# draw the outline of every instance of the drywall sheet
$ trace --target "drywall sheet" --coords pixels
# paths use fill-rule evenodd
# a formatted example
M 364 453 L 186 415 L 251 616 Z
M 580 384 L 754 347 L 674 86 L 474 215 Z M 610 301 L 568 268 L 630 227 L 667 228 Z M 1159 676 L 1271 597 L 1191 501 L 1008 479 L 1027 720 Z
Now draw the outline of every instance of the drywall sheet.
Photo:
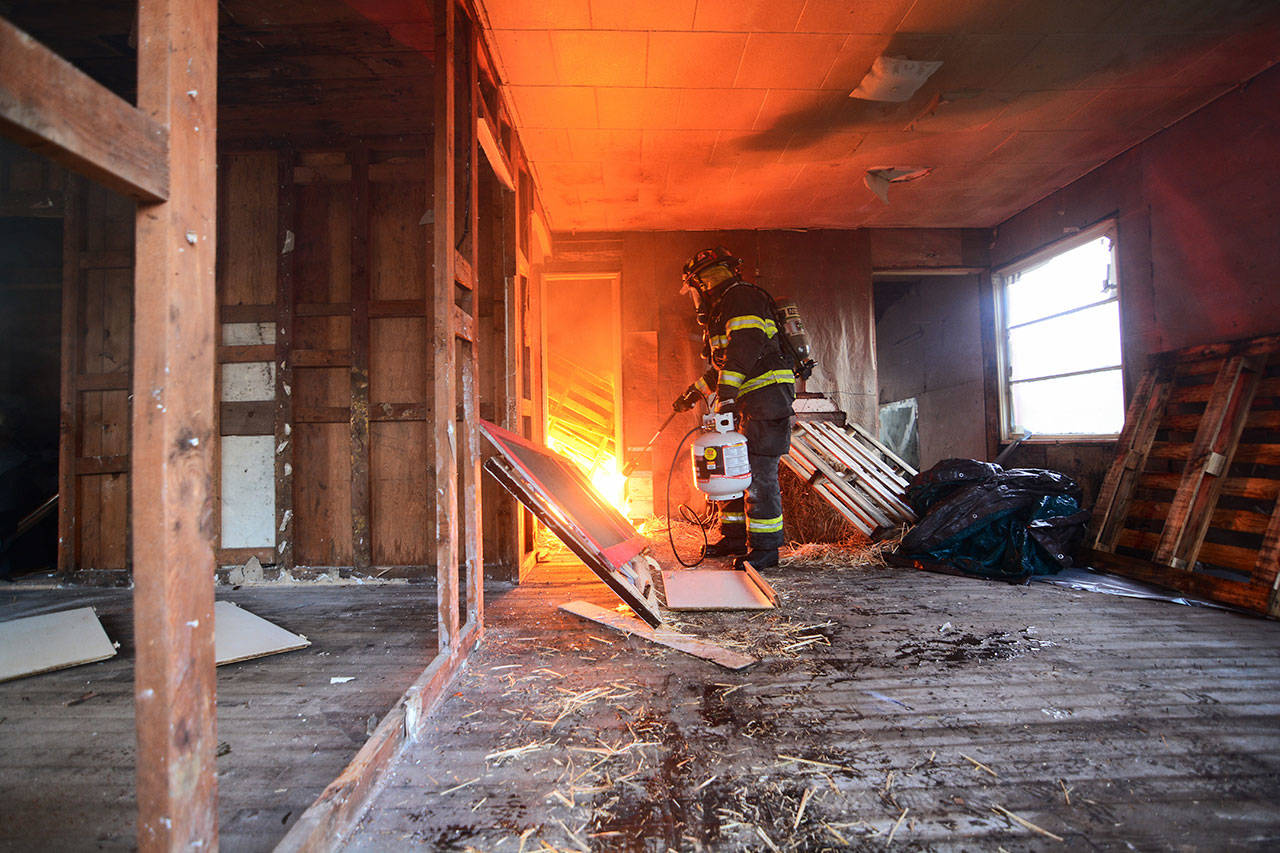
M 534 444 L 489 422 L 481 420 L 481 429 L 500 454 L 486 461 L 484 469 L 519 500 L 650 626 L 662 624 L 652 575 L 658 565 L 644 552 L 649 542 L 619 512 L 600 497 L 577 469 L 569 462 L 546 448 Z
M 771 609 L 775 606 L 766 593 L 760 589 L 746 572 L 735 570 L 696 569 L 692 570 L 664 570 L 662 574 L 667 606 L 671 610 L 744 610 Z
M 16 619 L 0 623 L 0 682 L 26 676 L 108 659 L 116 655 L 116 647 L 108 638 L 93 608 L 84 607 L 71 610 Z
M 269 401 L 275 399 L 275 362 L 248 362 L 246 363 L 230 363 L 221 365 L 222 383 L 221 402 L 236 402 Z
M 290 632 L 228 601 L 215 602 L 215 652 L 216 666 L 303 648 L 310 645 L 310 641 L 304 636 Z
M 223 548 L 275 548 L 275 522 L 274 437 L 270 435 L 258 436 L 221 436 L 221 540 Z

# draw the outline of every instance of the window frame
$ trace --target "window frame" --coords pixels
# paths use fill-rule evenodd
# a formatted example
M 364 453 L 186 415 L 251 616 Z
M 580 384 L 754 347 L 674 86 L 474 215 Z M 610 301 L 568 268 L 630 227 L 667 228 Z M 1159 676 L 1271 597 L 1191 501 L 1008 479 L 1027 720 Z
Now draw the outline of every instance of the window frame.
M 1012 386 L 1021 383 L 1120 370 L 1123 407 L 1127 399 L 1125 394 L 1124 311 L 1120 296 L 1122 285 L 1119 272 L 1117 219 L 1109 218 L 1051 243 L 1027 255 L 992 269 L 992 289 L 993 293 L 1000 430 L 1000 441 L 1004 443 L 1020 440 L 1046 444 L 1104 442 L 1117 440 L 1120 433 L 1077 433 L 1033 434 L 1028 437 L 1012 423 L 1013 413 Z M 1012 379 L 1009 351 L 1010 331 L 1112 303 L 1116 302 L 1120 334 L 1120 364 L 1016 380 Z M 1115 287 L 1112 296 L 1012 326 L 1007 325 L 1007 279 L 1014 274 L 1044 263 L 1059 255 L 1104 237 L 1111 239 L 1111 269 Z

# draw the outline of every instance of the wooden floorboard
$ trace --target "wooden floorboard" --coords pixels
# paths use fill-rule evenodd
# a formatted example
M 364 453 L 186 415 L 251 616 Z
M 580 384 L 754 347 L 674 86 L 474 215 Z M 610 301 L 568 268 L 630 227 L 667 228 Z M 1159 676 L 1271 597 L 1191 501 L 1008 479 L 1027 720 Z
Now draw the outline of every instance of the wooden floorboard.
M 582 569 L 560 564 L 487 601 L 487 637 L 430 723 L 427 737 L 404 755 L 346 848 L 351 851 L 577 849 L 620 851 L 884 849 L 892 833 L 894 849 L 1266 849 L 1280 840 L 1280 624 L 1226 612 L 1079 592 L 1047 585 L 1018 586 L 880 567 L 838 569 L 792 566 L 764 573 L 783 598 L 781 609 L 759 614 L 682 614 L 682 628 L 764 656 L 760 665 L 736 673 L 557 612 L 562 601 L 583 599 L 613 608 L 618 602 Z M 1009 819 L 1002 808 L 1066 840 L 1064 846 Z
M 221 849 L 237 851 L 270 850 L 364 743 L 370 726 L 389 710 L 435 655 L 435 589 L 430 585 L 325 586 L 307 585 L 218 588 L 218 595 L 311 640 L 310 648 L 218 668 L 217 736 L 225 753 L 218 758 Z M 88 605 L 96 608 L 110 638 L 121 643 L 120 654 L 112 660 L 0 684 L 0 850 L 133 850 L 137 807 L 134 798 L 133 633 L 130 590 L 24 589 L 18 584 L 0 588 L 0 620 Z M 352 682 L 330 684 L 331 677 L 353 677 Z

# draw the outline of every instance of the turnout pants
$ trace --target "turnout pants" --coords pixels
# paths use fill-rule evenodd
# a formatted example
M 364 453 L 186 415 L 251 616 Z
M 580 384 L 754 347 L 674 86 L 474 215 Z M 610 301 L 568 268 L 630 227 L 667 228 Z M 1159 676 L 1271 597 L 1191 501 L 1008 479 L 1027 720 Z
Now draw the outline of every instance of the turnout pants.
M 754 419 L 744 416 L 738 428 L 747 436 L 749 461 L 752 477 L 751 485 L 745 497 L 723 502 L 721 516 L 721 536 L 732 542 L 746 542 L 752 550 L 775 551 L 784 544 L 783 515 L 779 481 L 779 465 L 781 456 L 789 450 L 790 418 L 772 420 Z

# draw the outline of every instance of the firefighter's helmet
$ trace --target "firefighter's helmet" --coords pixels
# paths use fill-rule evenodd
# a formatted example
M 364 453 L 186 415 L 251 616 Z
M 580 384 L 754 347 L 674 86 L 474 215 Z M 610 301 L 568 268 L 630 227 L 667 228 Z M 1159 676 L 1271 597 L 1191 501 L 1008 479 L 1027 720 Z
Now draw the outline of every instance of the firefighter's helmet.
M 732 273 L 736 274 L 741 264 L 741 259 L 734 255 L 726 248 L 721 245 L 713 248 L 701 250 L 686 261 L 683 268 L 683 282 L 686 287 L 697 288 L 698 284 L 695 280 L 701 273 L 714 266 L 722 264 L 728 268 Z

